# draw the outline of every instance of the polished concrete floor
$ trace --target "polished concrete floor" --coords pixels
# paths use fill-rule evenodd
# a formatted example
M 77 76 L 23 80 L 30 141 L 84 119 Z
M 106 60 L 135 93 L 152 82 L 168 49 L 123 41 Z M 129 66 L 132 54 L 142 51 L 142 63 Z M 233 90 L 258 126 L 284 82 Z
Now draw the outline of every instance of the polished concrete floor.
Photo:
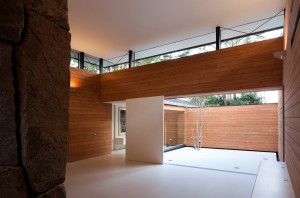
M 246 151 L 236 150 L 214 149 L 203 148 L 197 151 L 193 148 L 189 147 L 186 147 L 172 152 L 168 152 L 164 154 L 164 163 L 167 164 L 179 165 L 192 167 L 196 167 L 206 169 L 232 172 L 248 174 L 252 174 L 256 175 L 258 172 L 261 160 L 265 160 L 277 162 L 275 153 L 267 152 L 260 152 Z
M 68 198 L 197 198 L 250 198 L 252 194 L 255 182 L 259 164 L 261 160 L 276 160 L 275 154 L 255 152 L 238 153 L 243 151 L 235 151 L 215 149 L 203 149 L 199 152 L 189 148 L 182 149 L 165 153 L 164 165 L 157 165 L 125 160 L 124 150 L 114 152 L 110 155 L 69 163 L 67 165 L 67 171 L 65 184 Z

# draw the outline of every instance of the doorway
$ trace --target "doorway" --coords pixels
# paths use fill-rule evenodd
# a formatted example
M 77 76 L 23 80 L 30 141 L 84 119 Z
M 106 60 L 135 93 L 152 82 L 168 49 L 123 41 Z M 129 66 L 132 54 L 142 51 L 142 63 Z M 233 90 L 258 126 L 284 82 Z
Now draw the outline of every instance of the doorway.
M 112 117 L 113 115 L 112 130 L 112 146 L 113 150 L 121 150 L 126 148 L 126 105 L 125 101 L 120 101 L 122 102 L 117 102 L 113 103 L 113 110 Z

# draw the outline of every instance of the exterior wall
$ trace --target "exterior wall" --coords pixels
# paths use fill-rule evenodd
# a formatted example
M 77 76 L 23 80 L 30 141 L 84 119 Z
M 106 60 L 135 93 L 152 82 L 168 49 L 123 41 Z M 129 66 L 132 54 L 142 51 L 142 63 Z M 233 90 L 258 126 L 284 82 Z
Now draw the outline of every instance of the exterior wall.
M 202 146 L 205 147 L 219 148 L 236 149 L 248 150 L 269 151 L 278 152 L 278 104 L 265 104 L 263 105 L 228 106 L 220 107 L 215 107 L 205 108 L 204 112 L 205 114 L 205 119 L 203 131 L 203 141 Z M 186 145 L 193 146 L 192 132 L 191 128 L 196 129 L 196 108 L 188 108 L 186 112 Z
M 284 95 L 284 150 L 285 158 L 296 197 L 300 197 L 300 129 L 300 25 L 299 18 L 300 0 L 287 0 L 286 9 L 286 16 L 285 20 L 286 28 L 286 33 L 285 37 L 287 42 L 286 45 L 286 57 L 284 61 L 283 73 Z M 292 42 L 293 34 L 295 31 L 293 43 Z
M 67 0 L 58 1 L 13 0 L 9 1 L 0 1 L 0 126 L 0 198 L 23 197 L 66 197 L 64 183 L 66 167 L 67 142 L 69 85 L 70 39 L 67 11 Z
M 71 74 L 71 85 L 74 89 L 71 90 L 70 99 L 70 106 L 69 110 L 70 116 L 69 121 L 68 144 L 68 162 L 85 159 L 111 153 L 112 149 L 112 105 L 103 103 L 100 102 L 100 94 L 99 75 L 88 71 L 74 68 L 70 68 Z
M 164 110 L 165 128 L 164 133 L 164 144 L 168 146 L 173 146 L 179 144 L 184 144 L 185 122 L 185 110 L 183 107 L 184 111 L 170 110 Z
M 282 44 L 283 40 L 282 38 L 275 39 L 229 48 L 181 58 L 152 64 L 144 66 L 108 73 L 101 75 L 101 98 L 103 102 L 126 100 L 124 99 L 147 97 L 162 95 L 166 97 L 172 97 L 182 95 L 186 95 L 203 93 L 230 92 L 238 90 L 253 90 L 278 87 L 281 88 L 282 84 L 282 61 L 273 57 L 273 52 L 283 50 Z

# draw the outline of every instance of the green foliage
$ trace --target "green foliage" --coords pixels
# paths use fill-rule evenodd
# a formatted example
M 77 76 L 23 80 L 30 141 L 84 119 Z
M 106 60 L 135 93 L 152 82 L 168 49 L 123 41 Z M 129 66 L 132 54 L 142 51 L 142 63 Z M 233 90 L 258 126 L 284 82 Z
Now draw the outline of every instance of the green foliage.
M 197 104 L 199 104 L 197 105 L 201 107 L 206 106 L 207 97 L 193 97 L 189 98 L 189 101 Z
M 205 106 L 232 106 L 241 105 L 258 104 L 262 104 L 262 97 L 259 97 L 256 93 L 252 92 L 249 93 L 242 93 L 238 98 L 235 94 L 233 98 L 232 99 L 232 94 L 222 95 L 205 96 L 201 97 L 195 97 L 189 98 L 189 101 L 197 104 L 202 107 Z
M 180 55 L 179 53 L 178 57 L 184 57 L 189 55 L 190 54 L 190 50 L 187 50 L 183 51 Z
M 214 44 L 208 44 L 210 45 L 203 46 L 198 48 L 198 53 L 203 53 L 213 51 L 217 50 L 216 49 L 216 45 Z
M 71 56 L 70 65 L 71 67 L 75 67 L 78 68 L 79 64 L 79 63 L 78 59 L 72 58 Z
M 225 106 L 224 97 L 223 95 L 217 95 L 213 96 L 207 96 L 206 99 L 205 105 L 208 106 Z
M 148 58 L 136 61 L 135 62 L 135 66 L 140 66 L 154 63 L 159 62 L 161 61 L 160 56 L 156 56 L 154 57 Z
M 172 55 L 173 54 L 163 54 L 165 55 L 161 55 L 160 58 L 161 61 L 167 60 L 171 60 L 173 58 Z
M 135 61 L 135 66 L 140 66 L 154 63 L 168 60 L 175 59 L 173 58 L 188 56 L 190 54 L 190 50 L 184 50 L 184 51 L 161 55 L 143 59 L 141 60 Z
M 89 71 L 97 73 L 98 71 L 99 73 L 99 66 L 88 62 L 84 62 L 84 68 Z
M 119 65 L 114 65 L 109 67 L 109 72 L 111 72 L 120 70 L 119 67 Z
M 240 97 L 231 99 L 229 102 L 229 105 L 240 105 L 257 104 L 261 104 L 262 102 L 262 97 L 257 96 L 257 94 L 255 93 L 242 93 Z
M 128 68 L 128 63 L 123 63 L 125 64 L 119 64 L 108 66 L 103 68 L 103 73 L 107 73 L 116 71 L 121 70 L 127 68 Z
M 222 43 L 222 48 L 234 47 L 235 46 L 251 43 L 258 41 L 260 41 L 264 39 L 264 37 L 260 34 L 255 34 L 257 35 L 253 35 L 242 37 L 243 38 L 234 39 L 223 42 Z

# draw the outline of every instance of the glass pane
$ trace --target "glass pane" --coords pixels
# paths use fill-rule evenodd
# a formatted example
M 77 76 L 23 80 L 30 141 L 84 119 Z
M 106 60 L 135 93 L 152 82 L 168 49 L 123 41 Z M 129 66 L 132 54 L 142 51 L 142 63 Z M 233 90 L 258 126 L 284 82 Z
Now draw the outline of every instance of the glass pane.
M 91 63 L 85 62 L 84 63 L 84 69 L 92 72 L 99 73 L 100 73 L 99 70 L 99 66 Z
M 79 63 L 78 59 L 72 58 L 71 58 L 70 62 L 70 66 L 73 67 L 78 68 Z
M 221 48 L 225 48 L 242 45 L 245 44 L 256 42 L 270 39 L 283 36 L 283 29 L 279 29 L 277 30 L 269 31 L 264 33 L 247 36 L 241 38 L 235 39 L 230 40 L 222 42 L 221 44 Z

